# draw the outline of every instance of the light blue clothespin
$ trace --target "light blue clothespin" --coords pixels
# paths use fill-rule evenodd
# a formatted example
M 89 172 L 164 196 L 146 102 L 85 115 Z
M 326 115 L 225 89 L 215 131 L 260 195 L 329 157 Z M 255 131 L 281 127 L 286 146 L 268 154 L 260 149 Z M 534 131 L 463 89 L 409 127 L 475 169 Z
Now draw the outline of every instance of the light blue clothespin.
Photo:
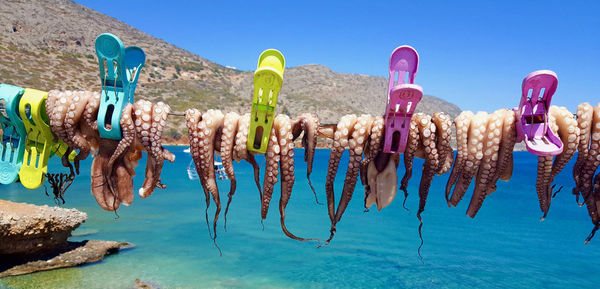
M 25 147 L 26 133 L 24 125 L 22 121 L 18 116 L 18 105 L 24 90 L 23 88 L 6 84 L 0 84 L 0 102 L 4 102 L 4 112 L 0 114 L 0 123 L 2 130 L 2 141 L 0 144 L 0 184 L 11 184 L 18 180 L 18 174 L 22 165 Z
M 99 63 L 100 78 L 102 85 L 102 92 L 100 105 L 98 113 L 98 126 L 100 137 L 103 138 L 121 140 L 120 122 L 122 110 L 127 103 L 133 103 L 134 95 L 135 90 L 141 69 L 145 62 L 145 55 L 142 49 L 138 47 L 125 47 L 119 38 L 109 33 L 105 33 L 98 36 L 95 42 L 95 48 Z

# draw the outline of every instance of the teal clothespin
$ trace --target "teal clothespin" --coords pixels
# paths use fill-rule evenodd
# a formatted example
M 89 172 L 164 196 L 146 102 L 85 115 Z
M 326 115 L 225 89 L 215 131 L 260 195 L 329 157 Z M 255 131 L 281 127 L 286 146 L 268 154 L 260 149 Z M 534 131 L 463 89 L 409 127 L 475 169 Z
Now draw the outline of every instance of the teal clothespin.
M 18 178 L 18 174 L 22 165 L 25 147 L 26 133 L 24 125 L 22 121 L 18 116 L 18 107 L 20 99 L 24 91 L 24 88 L 6 84 L 0 84 L 0 100 L 4 105 L 4 112 L 0 114 L 0 123 L 2 130 L 2 141 L 0 144 L 0 184 L 10 184 L 16 182 Z
M 120 122 L 122 110 L 127 103 L 133 103 L 133 99 L 135 90 L 141 69 L 145 62 L 145 55 L 142 49 L 138 47 L 125 47 L 119 38 L 109 33 L 105 33 L 98 36 L 95 42 L 95 48 L 99 63 L 100 78 L 102 85 L 102 92 L 100 105 L 98 113 L 98 126 L 100 137 L 103 138 L 121 140 Z

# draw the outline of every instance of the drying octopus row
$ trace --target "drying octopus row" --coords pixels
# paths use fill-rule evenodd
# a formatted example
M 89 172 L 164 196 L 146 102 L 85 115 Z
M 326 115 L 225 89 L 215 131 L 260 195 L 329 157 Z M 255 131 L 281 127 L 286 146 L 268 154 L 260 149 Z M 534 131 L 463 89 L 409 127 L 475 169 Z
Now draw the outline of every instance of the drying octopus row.
M 359 176 L 365 192 L 363 200 L 366 211 L 375 204 L 379 211 L 389 205 L 395 197 L 397 190 L 403 191 L 406 202 L 415 157 L 425 159 L 418 188 L 419 204 L 417 216 L 420 221 L 419 236 L 423 224 L 421 215 L 425 209 L 431 183 L 435 176 L 451 172 L 445 190 L 445 197 L 449 206 L 458 206 L 474 178 L 475 185 L 467 211 L 468 216 L 475 217 L 487 196 L 495 191 L 499 180 L 508 181 L 512 174 L 517 119 L 513 110 L 500 109 L 492 113 L 464 111 L 453 120 L 445 113 L 437 112 L 432 115 L 417 112 L 406 125 L 410 127 L 405 153 L 401 155 L 385 153 L 381 150 L 384 133 L 384 120 L 381 116 L 359 115 L 344 115 L 336 125 L 322 125 L 315 114 L 303 114 L 293 119 L 285 115 L 277 115 L 274 120 L 265 157 L 266 166 L 261 186 L 260 169 L 252 153 L 246 146 L 251 115 L 209 110 L 203 113 L 195 109 L 189 109 L 184 113 L 190 140 L 190 150 L 206 199 L 206 221 L 211 238 L 216 239 L 217 223 L 222 207 L 213 166 L 215 153 L 220 154 L 225 171 L 231 181 L 224 215 L 226 229 L 227 213 L 237 187 L 233 162 L 244 160 L 253 166 L 256 185 L 261 204 L 261 220 L 266 218 L 276 183 L 281 182 L 279 207 L 281 228 L 288 237 L 299 241 L 318 240 L 299 237 L 289 231 L 285 224 L 285 210 L 290 198 L 295 180 L 294 169 L 294 141 L 302 136 L 302 144 L 305 149 L 304 159 L 307 164 L 307 179 L 316 199 L 317 193 L 310 180 L 318 137 L 332 139 L 325 189 L 328 213 L 331 223 L 330 236 L 322 245 L 329 243 L 353 195 Z M 148 157 L 144 182 L 138 193 L 143 198 L 149 196 L 155 188 L 164 188 L 160 176 L 164 160 L 174 162 L 174 155 L 162 147 L 161 139 L 170 107 L 161 102 L 155 104 L 142 100 L 124 106 L 120 123 L 122 140 L 103 139 L 99 137 L 96 121 L 101 94 L 81 91 L 50 91 L 46 103 L 46 108 L 52 133 L 68 145 L 69 150 L 62 159 L 64 166 L 70 168 L 70 178 L 79 173 L 79 162 L 93 152 L 91 191 L 99 205 L 105 210 L 116 211 L 121 204 L 130 205 L 133 200 L 133 177 L 142 151 L 147 151 Z M 548 126 L 565 144 L 562 153 L 556 156 L 539 156 L 536 189 L 543 218 L 547 216 L 554 193 L 553 179 L 579 151 L 573 173 L 575 184 L 573 192 L 580 206 L 586 205 L 594 226 L 587 243 L 600 227 L 600 174 L 594 174 L 600 163 L 600 103 L 595 107 L 585 103 L 578 106 L 576 117 L 564 107 L 551 106 L 548 115 Z M 345 150 L 349 150 L 349 162 L 339 202 L 336 207 L 334 183 L 341 157 Z M 212 199 L 216 206 L 215 215 L 211 227 L 208 220 L 208 209 Z M 456 130 L 457 153 L 455 157 L 451 145 L 453 124 Z M 402 156 L 405 170 L 399 183 L 398 167 Z M 73 149 L 78 152 L 72 165 L 67 157 Z M 580 195 L 585 203 L 579 203 Z
M 286 115 L 279 115 L 275 117 L 269 140 L 265 158 L 266 164 L 264 179 L 262 188 L 260 184 L 260 168 L 255 160 L 254 153 L 247 149 L 248 132 L 251 114 L 240 115 L 234 112 L 224 114 L 218 110 L 209 110 L 203 113 L 195 109 L 188 109 L 185 113 L 186 124 L 190 138 L 190 150 L 206 199 L 206 211 L 209 207 L 211 196 L 216 208 L 211 235 L 207 211 L 205 215 L 211 237 L 215 240 L 217 236 L 217 223 L 221 209 L 221 202 L 213 166 L 215 153 L 220 153 L 223 167 L 230 181 L 230 186 L 225 214 L 225 229 L 229 206 L 235 193 L 237 184 L 233 167 L 233 161 L 245 160 L 253 166 L 255 180 L 261 203 L 261 221 L 266 218 L 275 185 L 281 172 L 281 195 L 279 206 L 281 216 L 280 221 L 282 229 L 288 237 L 301 241 L 312 240 L 299 237 L 289 232 L 285 224 L 285 209 L 291 196 L 292 188 L 295 181 L 294 170 L 294 141 L 302 134 L 302 144 L 306 148 L 304 158 L 307 163 L 307 179 L 312 188 L 310 181 L 319 125 L 319 119 L 313 114 L 304 114 L 293 120 Z
M 109 211 L 116 211 L 121 204 L 128 206 L 133 202 L 133 178 L 142 151 L 148 152 L 148 156 L 144 182 L 138 193 L 143 198 L 150 196 L 156 187 L 162 188 L 166 187 L 161 183 L 160 176 L 164 160 L 174 162 L 174 155 L 162 147 L 161 142 L 162 134 L 170 107 L 162 102 L 153 104 L 145 100 L 140 100 L 133 104 L 128 104 L 123 108 L 120 123 L 122 134 L 122 140 L 104 139 L 99 136 L 97 119 L 100 102 L 100 94 L 96 92 L 82 91 L 58 91 L 49 91 L 45 106 L 49 121 L 50 128 L 55 138 L 62 140 L 67 144 L 68 148 L 62 159 L 63 166 L 68 167 L 70 172 L 68 177 L 71 181 L 79 171 L 79 162 L 88 157 L 90 153 L 94 154 L 91 172 L 91 192 L 102 209 Z M 62 198 L 65 188 L 54 188 L 55 197 Z M 72 165 L 69 159 L 69 154 L 73 151 L 78 151 Z M 111 128 L 108 124 L 107 129 Z
M 507 109 L 500 109 L 492 113 L 463 111 L 454 121 L 446 114 L 439 112 L 430 115 L 419 113 L 412 116 L 406 149 L 402 156 L 405 169 L 399 188 L 397 171 L 400 161 L 400 155 L 381 152 L 384 135 L 384 119 L 367 115 L 344 115 L 336 125 L 319 125 L 319 120 L 315 115 L 305 114 L 293 120 L 284 114 L 276 116 L 268 144 L 264 182 L 261 189 L 258 167 L 251 152 L 246 147 L 250 115 L 226 114 L 216 110 L 210 110 L 203 114 L 196 110 L 187 110 L 186 121 L 190 136 L 190 147 L 204 190 L 208 207 L 211 195 L 217 207 L 213 224 L 214 232 L 221 207 L 212 164 L 214 153 L 220 153 L 223 160 L 223 165 L 231 181 L 228 206 L 235 191 L 236 185 L 232 161 L 246 160 L 252 164 L 255 170 L 255 179 L 261 200 L 261 219 L 266 217 L 275 184 L 281 171 L 280 221 L 284 233 L 291 238 L 302 241 L 315 240 L 298 237 L 288 231 L 285 225 L 285 208 L 290 198 L 294 181 L 293 141 L 304 131 L 303 140 L 308 166 L 307 175 L 309 183 L 317 136 L 333 140 L 328 166 L 325 188 L 328 212 L 331 223 L 330 236 L 322 245 L 328 244 L 336 232 L 336 227 L 352 198 L 359 177 L 365 189 L 364 204 L 366 210 L 376 204 L 378 211 L 392 203 L 398 189 L 403 190 L 406 200 L 408 184 L 412 174 L 414 157 L 424 159 L 418 193 L 420 202 L 417 216 L 420 221 L 419 235 L 423 224 L 421 215 L 425 209 L 430 186 L 434 176 L 451 172 L 444 193 L 449 206 L 458 206 L 474 178 L 475 185 L 467 211 L 469 217 L 475 217 L 487 196 L 495 191 L 499 180 L 507 181 L 511 178 L 513 169 L 513 150 L 517 139 L 515 126 L 517 122 L 515 111 Z M 538 172 L 536 189 L 543 218 L 547 216 L 553 196 L 553 180 L 579 149 L 579 153 L 573 174 L 576 182 L 573 194 L 583 196 L 595 228 L 586 243 L 599 227 L 600 189 L 600 177 L 593 174 L 600 163 L 600 104 L 595 108 L 586 103 L 578 106 L 577 119 L 564 107 L 552 106 L 549 111 L 548 126 L 561 139 L 565 147 L 558 156 L 538 156 Z M 349 161 L 339 203 L 336 207 L 334 183 L 341 157 L 346 149 L 349 153 Z M 455 158 L 451 145 L 453 122 L 456 129 L 457 153 Z

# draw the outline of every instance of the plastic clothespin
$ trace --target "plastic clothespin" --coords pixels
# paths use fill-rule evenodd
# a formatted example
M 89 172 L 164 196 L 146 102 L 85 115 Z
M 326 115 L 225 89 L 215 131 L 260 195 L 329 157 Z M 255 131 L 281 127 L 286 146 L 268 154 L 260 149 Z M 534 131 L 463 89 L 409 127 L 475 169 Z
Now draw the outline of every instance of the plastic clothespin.
M 47 98 L 47 92 L 26 88 L 22 96 L 18 106 L 19 115 L 24 125 L 25 130 L 27 134 L 22 165 L 19 172 L 19 178 L 24 187 L 30 189 L 34 189 L 39 187 L 44 183 L 48 160 L 53 153 L 60 157 L 66 152 L 67 146 L 63 141 L 54 142 L 54 137 L 49 126 L 49 120 L 45 110 L 45 102 Z M 69 157 L 73 159 L 76 154 L 74 151 Z
M 266 152 L 269 138 L 274 119 L 277 99 L 282 86 L 285 66 L 285 60 L 282 54 L 277 50 L 273 49 L 269 49 L 260 54 L 257 69 L 254 74 L 254 90 L 252 103 L 252 107 L 247 146 L 248 150 L 262 153 Z
M 134 94 L 140 72 L 145 62 L 145 55 L 142 49 L 138 47 L 130 47 L 124 48 L 123 44 L 119 38 L 109 33 L 100 34 L 96 39 L 95 44 L 96 53 L 98 58 L 100 77 L 102 85 L 102 89 L 101 100 L 98 113 L 98 124 L 99 134 L 101 138 L 121 140 L 121 135 L 120 122 L 122 111 L 127 102 L 133 103 Z
M 415 77 L 418 70 L 418 64 L 419 58 L 418 54 L 414 48 L 405 45 L 399 47 L 394 50 L 390 57 L 389 76 L 388 99 L 384 116 L 385 122 L 385 137 L 384 141 L 383 152 L 390 153 L 404 153 L 407 143 L 411 119 L 417 105 L 423 95 L 422 87 L 414 84 Z
M 10 184 L 18 181 L 18 174 L 22 165 L 25 147 L 26 131 L 23 123 L 21 119 L 18 115 L 18 105 L 24 90 L 23 88 L 6 84 L 0 84 L 0 102 L 3 102 L 4 112 L 0 114 L 0 123 L 2 131 L 2 141 L 0 144 L 0 184 Z
M 552 97 L 556 90 L 558 83 L 557 75 L 553 71 L 547 70 L 540 70 L 531 73 L 524 78 L 522 85 L 522 94 L 520 103 L 518 108 L 513 108 L 517 116 L 517 142 L 524 141 L 528 151 L 539 156 L 553 156 L 562 153 L 563 149 L 563 144 L 560 138 L 556 136 L 548 126 L 548 113 L 550 106 Z

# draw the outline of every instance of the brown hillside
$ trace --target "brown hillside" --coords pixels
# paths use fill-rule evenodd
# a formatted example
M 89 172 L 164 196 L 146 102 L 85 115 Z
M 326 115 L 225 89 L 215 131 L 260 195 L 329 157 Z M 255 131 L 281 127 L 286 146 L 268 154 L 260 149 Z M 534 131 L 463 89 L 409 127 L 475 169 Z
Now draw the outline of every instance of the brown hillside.
M 147 53 L 147 61 L 140 77 L 136 98 L 146 98 L 152 100 L 162 100 L 170 104 L 174 110 L 181 111 L 191 106 L 201 109 L 216 108 L 246 112 L 250 106 L 252 73 L 227 68 L 147 34 L 109 16 L 67 0 L 17 1 L 0 0 L 0 82 L 45 90 L 58 89 L 77 89 L 96 90 L 100 89 L 94 45 L 95 38 L 101 33 L 110 32 L 120 37 L 127 46 L 139 46 Z M 359 113 L 381 114 L 385 107 L 387 79 L 379 77 L 334 72 L 327 67 L 319 65 L 306 65 L 286 69 L 284 83 L 277 109 L 292 116 L 307 111 L 316 112 L 324 122 L 335 122 L 342 114 Z M 416 109 L 424 112 L 445 111 L 454 117 L 461 111 L 457 106 L 432 96 L 426 96 Z M 185 131 L 183 121 L 171 121 L 167 133 L 174 136 Z

